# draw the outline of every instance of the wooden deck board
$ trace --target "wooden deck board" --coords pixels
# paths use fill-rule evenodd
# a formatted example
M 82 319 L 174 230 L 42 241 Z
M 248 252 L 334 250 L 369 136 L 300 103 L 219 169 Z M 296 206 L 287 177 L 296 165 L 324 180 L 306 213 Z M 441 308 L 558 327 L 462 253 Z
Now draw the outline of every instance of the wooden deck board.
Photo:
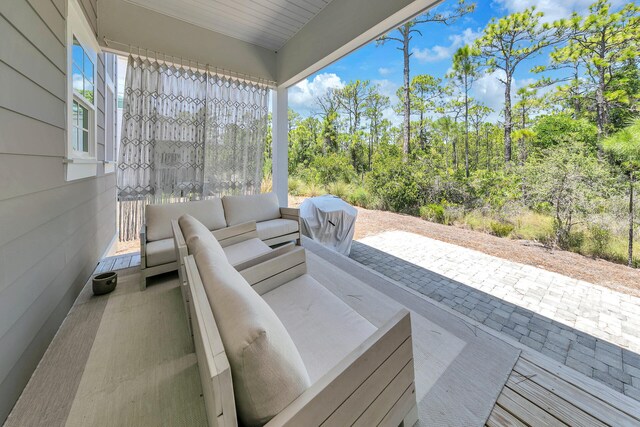
M 115 264 L 115 257 L 111 257 L 113 258 L 106 258 L 101 261 L 98 266 L 97 271 L 98 272 L 100 273 L 111 270 L 113 267 L 114 262 Z
M 509 388 L 566 424 L 577 427 L 603 427 L 607 425 L 582 410 L 574 406 L 569 402 L 562 398 L 552 393 L 543 387 L 514 372 L 507 384 Z
M 130 256 L 125 256 L 121 257 L 117 257 L 115 261 L 113 267 L 114 270 L 118 270 L 126 268 L 128 268 L 130 263 Z
M 598 389 L 589 387 L 581 377 L 547 370 L 540 361 L 523 355 L 518 361 L 494 408 L 487 423 L 488 426 L 566 426 L 636 426 L 640 424 L 636 418 L 625 411 L 626 401 L 625 396 L 608 395 L 603 397 Z
M 566 424 L 562 422 L 532 402 L 521 396 L 508 387 L 505 387 L 498 399 L 498 404 L 506 410 L 521 420 L 526 420 L 527 424 L 543 427 L 565 426 Z
M 501 427 L 505 426 L 522 427 L 530 427 L 521 421 L 516 417 L 506 410 L 499 405 L 496 405 L 489 418 L 486 425 L 489 427 Z
M 140 254 L 136 252 L 132 252 L 102 259 L 96 268 L 94 274 L 97 274 L 109 271 L 116 270 L 120 270 L 128 268 L 136 267 L 140 265 Z

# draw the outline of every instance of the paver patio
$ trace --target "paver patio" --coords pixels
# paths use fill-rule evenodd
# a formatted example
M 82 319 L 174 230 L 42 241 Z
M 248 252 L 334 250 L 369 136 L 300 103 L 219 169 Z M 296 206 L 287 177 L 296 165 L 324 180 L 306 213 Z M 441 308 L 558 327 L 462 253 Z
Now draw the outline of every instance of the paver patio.
M 640 299 L 596 285 L 530 266 L 509 261 L 469 249 L 410 233 L 398 231 L 391 231 L 361 239 L 353 244 L 351 258 L 463 314 L 512 337 L 524 344 L 635 399 L 640 401 Z

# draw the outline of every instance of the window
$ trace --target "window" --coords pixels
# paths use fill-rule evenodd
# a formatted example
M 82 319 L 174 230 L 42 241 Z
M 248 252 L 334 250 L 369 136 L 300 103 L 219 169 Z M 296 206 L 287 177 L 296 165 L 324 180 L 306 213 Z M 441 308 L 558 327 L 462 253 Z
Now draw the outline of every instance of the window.
M 72 138 L 72 147 L 75 152 L 89 153 L 89 110 L 80 103 L 74 99 L 72 104 L 73 118 L 71 134 Z
M 90 104 L 94 104 L 94 64 L 87 54 L 87 53 L 75 36 L 73 38 L 72 73 L 73 89 L 76 94 Z
M 68 181 L 97 175 L 97 146 L 96 107 L 97 55 L 100 50 L 94 34 L 76 0 L 69 0 L 68 5 L 67 34 L 67 132 L 66 165 L 66 177 Z

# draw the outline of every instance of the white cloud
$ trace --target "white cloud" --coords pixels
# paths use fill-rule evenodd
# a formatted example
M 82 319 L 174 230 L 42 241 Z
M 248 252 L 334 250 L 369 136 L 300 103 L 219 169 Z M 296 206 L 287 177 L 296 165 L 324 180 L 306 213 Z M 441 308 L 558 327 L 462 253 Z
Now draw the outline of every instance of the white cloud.
M 419 60 L 423 62 L 437 62 L 451 57 L 453 52 L 450 47 L 445 47 L 438 45 L 433 46 L 435 47 L 422 49 L 416 48 L 412 49 L 413 55 Z
M 394 126 L 399 126 L 401 125 L 403 121 L 403 117 L 394 110 L 393 107 L 389 107 L 385 109 L 384 109 L 382 113 L 383 119 L 387 119 Z
M 402 117 L 394 111 L 393 107 L 398 104 L 399 100 L 397 94 L 397 92 L 400 87 L 400 85 L 393 82 L 387 79 L 383 79 L 379 80 L 373 80 L 371 83 L 378 86 L 378 91 L 380 94 L 388 97 L 390 101 L 390 106 L 383 110 L 383 118 L 388 120 L 394 125 L 400 125 L 402 122 Z
M 482 33 L 475 31 L 471 28 L 466 28 L 462 33 L 451 35 L 448 38 L 451 43 L 447 46 L 436 45 L 430 48 L 427 47 L 422 49 L 416 48 L 412 49 L 412 53 L 417 59 L 423 62 L 436 62 L 451 58 L 457 49 L 465 45 L 473 43 Z
M 492 121 L 501 120 L 501 114 L 504 107 L 504 97 L 505 87 L 498 79 L 504 79 L 505 72 L 501 70 L 495 70 L 494 72 L 484 75 L 475 82 L 472 95 L 474 99 L 494 110 L 487 120 Z M 514 78 L 512 84 L 512 103 L 516 103 L 516 96 L 517 90 L 536 82 L 537 80 L 533 78 L 517 79 Z M 538 90 L 538 96 L 542 95 L 550 91 L 552 87 L 546 87 Z
M 396 102 L 397 98 L 397 91 L 400 85 L 395 83 L 390 80 L 386 79 L 380 79 L 378 80 L 372 80 L 370 85 L 378 86 L 378 92 L 382 95 L 389 97 L 391 103 Z
M 380 67 L 379 69 L 378 67 L 378 71 L 380 75 L 385 76 L 391 74 L 393 71 L 393 69 L 384 67 Z
M 306 79 L 289 89 L 288 94 L 289 107 L 304 115 L 309 114 L 317 108 L 316 99 L 326 94 L 330 89 L 337 88 L 342 88 L 345 84 L 339 76 L 334 73 L 323 73 L 315 76 L 312 80 Z
M 561 2 L 557 0 L 495 0 L 495 2 L 509 13 L 520 12 L 535 5 L 537 11 L 545 13 L 542 22 L 552 22 L 559 19 L 570 17 L 573 12 L 577 12 L 583 14 L 587 12 L 590 5 L 593 4 L 594 0 L 564 0 Z M 614 7 L 624 4 L 625 0 L 613 0 L 612 3 Z

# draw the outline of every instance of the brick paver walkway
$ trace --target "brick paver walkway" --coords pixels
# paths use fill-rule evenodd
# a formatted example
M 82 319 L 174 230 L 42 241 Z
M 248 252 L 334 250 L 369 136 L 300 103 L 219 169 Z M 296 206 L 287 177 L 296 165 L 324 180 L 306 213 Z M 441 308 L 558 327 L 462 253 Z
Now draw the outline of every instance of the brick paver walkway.
M 351 258 L 496 330 L 509 335 L 526 345 L 635 399 L 640 401 L 640 299 L 599 286 L 534 267 L 513 262 L 407 232 L 393 231 L 365 238 L 353 244 Z

